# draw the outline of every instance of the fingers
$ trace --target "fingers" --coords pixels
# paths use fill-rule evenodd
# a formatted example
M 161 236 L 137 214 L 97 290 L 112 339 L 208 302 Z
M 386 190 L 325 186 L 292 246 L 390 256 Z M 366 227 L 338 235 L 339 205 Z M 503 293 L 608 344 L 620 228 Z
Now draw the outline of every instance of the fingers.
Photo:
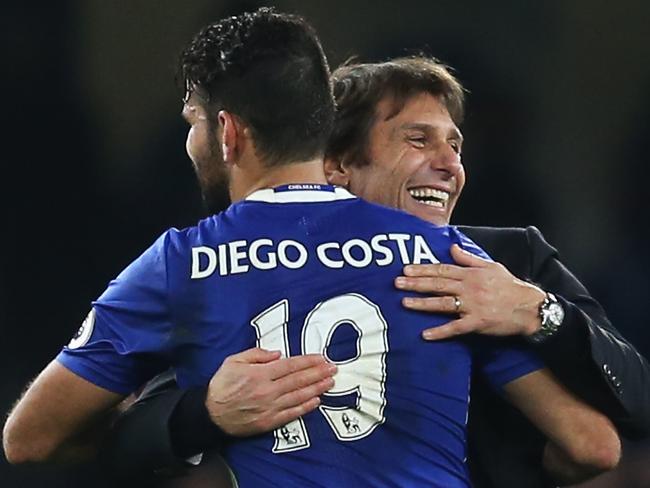
M 413 291 L 423 293 L 427 293 L 451 295 L 456 295 L 460 294 L 462 286 L 462 282 L 457 280 L 437 277 L 438 278 L 426 277 L 399 277 L 395 279 L 395 286 L 399 289 Z
M 484 267 L 490 264 L 491 262 L 467 251 L 462 249 L 459 245 L 455 244 L 450 248 L 451 255 L 455 262 L 461 266 L 472 267 Z
M 305 401 L 305 402 L 278 412 L 274 418 L 269 430 L 281 427 L 294 420 L 316 409 L 320 403 L 320 399 L 318 397 Z
M 294 356 L 287 358 L 281 358 L 266 366 L 270 379 L 275 380 L 286 376 L 292 373 L 316 366 L 328 364 L 324 356 L 317 354 L 309 354 L 307 355 Z
M 334 386 L 334 379 L 329 377 L 298 390 L 291 391 L 283 395 L 277 400 L 276 405 L 280 409 L 273 422 L 273 428 L 279 427 L 299 417 L 308 413 L 317 408 L 320 404 L 319 396 L 325 393 Z
M 464 271 L 462 267 L 451 264 L 418 264 L 416 265 L 408 265 L 404 267 L 403 271 L 406 276 L 413 277 L 420 277 L 441 278 L 461 280 L 464 276 Z
M 274 386 L 277 387 L 280 394 L 296 390 L 307 387 L 323 380 L 331 378 L 336 373 L 337 369 L 336 365 L 326 362 L 302 370 L 291 373 L 274 381 Z
M 257 347 L 255 348 L 251 348 L 239 353 L 231 355 L 224 361 L 251 363 L 251 364 L 258 363 L 267 363 L 279 359 L 281 355 L 280 351 L 270 351 Z
M 289 391 L 278 398 L 276 404 L 279 409 L 291 408 L 297 405 L 299 405 L 323 394 L 334 386 L 334 380 L 332 377 L 328 377 L 303 388 Z
M 445 296 L 443 297 L 426 297 L 422 298 L 416 297 L 406 297 L 401 300 L 404 307 L 414 310 L 436 313 L 457 313 L 455 298 L 454 296 Z
M 468 333 L 474 330 L 473 326 L 468 322 L 462 320 L 464 319 L 459 319 L 440 326 L 424 330 L 422 333 L 422 337 L 426 340 L 441 340 Z
M 273 402 L 273 408 L 278 411 L 273 418 L 270 429 L 279 427 L 317 408 L 320 403 L 319 397 L 334 386 L 334 380 L 331 376 L 336 373 L 337 366 L 327 363 L 291 373 L 284 377 L 273 382 L 273 388 L 278 396 Z

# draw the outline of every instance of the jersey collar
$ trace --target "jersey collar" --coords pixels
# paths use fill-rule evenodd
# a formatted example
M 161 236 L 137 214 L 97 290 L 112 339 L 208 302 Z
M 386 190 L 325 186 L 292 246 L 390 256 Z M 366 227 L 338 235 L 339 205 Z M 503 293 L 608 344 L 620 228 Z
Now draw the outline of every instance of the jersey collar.
M 318 184 L 290 184 L 277 187 L 258 190 L 254 192 L 245 199 L 247 201 L 254 201 L 270 203 L 293 203 L 316 202 L 321 202 L 352 199 L 356 197 L 343 188 L 330 185 Z

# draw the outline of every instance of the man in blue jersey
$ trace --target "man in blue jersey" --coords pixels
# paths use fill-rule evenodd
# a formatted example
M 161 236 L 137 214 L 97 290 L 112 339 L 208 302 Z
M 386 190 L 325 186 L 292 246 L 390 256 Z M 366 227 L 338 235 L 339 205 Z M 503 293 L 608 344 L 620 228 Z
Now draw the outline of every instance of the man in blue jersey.
M 190 125 L 187 148 L 204 190 L 226 182 L 233 206 L 187 230 L 169 230 L 115 279 L 95 304 L 83 330 L 36 379 L 12 413 L 5 427 L 4 446 L 10 462 L 52 459 L 72 448 L 85 428 L 157 372 L 172 365 L 181 387 L 205 385 L 225 359 L 254 345 L 289 356 L 308 354 L 323 355 L 336 366 L 336 377 L 322 381 L 326 393 L 318 409 L 267 434 L 239 441 L 227 450 L 227 460 L 241 486 L 469 486 L 465 460 L 465 433 L 471 368 L 480 367 L 495 387 L 502 390 L 567 456 L 563 461 L 566 471 L 589 474 L 615 466 L 619 455 L 618 436 L 608 420 L 566 392 L 526 349 L 482 337 L 427 343 L 420 336 L 421 329 L 445 323 L 443 316 L 429 316 L 401 307 L 405 292 L 394 292 L 393 280 L 405 265 L 450 262 L 451 245 L 488 257 L 454 228 L 434 226 L 401 212 L 361 201 L 345 190 L 327 185 L 322 158 L 335 111 L 326 61 L 314 32 L 302 19 L 263 10 L 223 20 L 202 30 L 183 54 L 181 72 L 186 97 L 183 114 Z
M 429 277 L 409 278 L 404 285 L 434 295 L 405 305 L 435 312 L 454 312 L 458 301 L 462 319 L 434 328 L 432 339 L 461 330 L 500 335 L 529 335 L 533 332 L 534 346 L 554 372 L 578 394 L 599 406 L 625 435 L 635 438 L 648 433 L 648 380 L 650 373 L 646 362 L 610 324 L 600 306 L 558 258 L 557 253 L 534 228 L 522 229 L 462 227 L 476 241 L 486 246 L 507 268 L 452 249 L 455 258 L 465 269 L 444 264 L 420 267 Z M 380 62 L 345 65 L 333 73 L 338 112 L 326 159 L 327 178 L 369 200 L 403 208 L 426 220 L 440 224 L 448 223 L 464 183 L 459 153 L 461 138 L 457 128 L 462 114 L 462 88 L 446 68 L 432 58 L 413 57 Z M 237 409 L 238 399 L 222 379 L 231 376 L 232 363 L 225 363 L 209 386 L 211 419 L 206 412 L 205 389 L 176 390 L 154 397 L 149 395 L 123 418 L 108 452 L 113 464 L 130 475 L 167 465 L 183 467 L 179 460 L 213 447 L 222 435 L 213 424 L 230 434 L 244 436 L 262 432 L 273 412 L 272 401 L 257 410 L 255 422 L 246 423 L 251 413 Z M 540 436 L 536 429 L 481 381 L 481 376 L 475 374 L 469 428 L 469 465 L 475 486 L 492 487 L 547 486 L 558 457 L 553 444 Z M 552 310 L 561 304 L 564 317 L 558 322 L 540 319 L 540 310 L 546 302 L 544 289 L 554 295 L 558 303 L 548 303 Z M 155 384 L 159 394 L 161 387 L 172 388 L 160 378 Z M 208 462 L 200 470 L 211 469 Z M 248 374 L 239 368 L 240 377 Z

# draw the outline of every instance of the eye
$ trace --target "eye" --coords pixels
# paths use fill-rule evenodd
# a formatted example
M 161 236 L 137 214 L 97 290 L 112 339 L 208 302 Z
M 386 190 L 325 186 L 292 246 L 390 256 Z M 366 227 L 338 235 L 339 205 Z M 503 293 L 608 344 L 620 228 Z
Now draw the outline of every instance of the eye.
M 425 136 L 423 135 L 414 135 L 412 136 L 408 136 L 407 138 L 408 140 L 414 147 L 419 148 L 424 148 L 426 144 L 427 140 Z
M 457 140 L 451 140 L 450 139 L 449 144 L 452 148 L 456 154 L 460 155 L 461 153 L 461 143 Z

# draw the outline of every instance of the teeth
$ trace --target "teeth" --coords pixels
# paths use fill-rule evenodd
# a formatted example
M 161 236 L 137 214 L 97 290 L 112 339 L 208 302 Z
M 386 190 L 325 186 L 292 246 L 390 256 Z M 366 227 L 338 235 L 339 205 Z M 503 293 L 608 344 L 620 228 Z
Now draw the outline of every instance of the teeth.
M 438 208 L 442 208 L 444 207 L 444 203 L 436 200 L 419 200 L 419 202 L 429 206 L 437 207 Z
M 412 197 L 418 199 L 419 202 L 432 206 L 441 208 L 444 207 L 450 196 L 448 192 L 432 188 L 422 187 L 408 190 Z

